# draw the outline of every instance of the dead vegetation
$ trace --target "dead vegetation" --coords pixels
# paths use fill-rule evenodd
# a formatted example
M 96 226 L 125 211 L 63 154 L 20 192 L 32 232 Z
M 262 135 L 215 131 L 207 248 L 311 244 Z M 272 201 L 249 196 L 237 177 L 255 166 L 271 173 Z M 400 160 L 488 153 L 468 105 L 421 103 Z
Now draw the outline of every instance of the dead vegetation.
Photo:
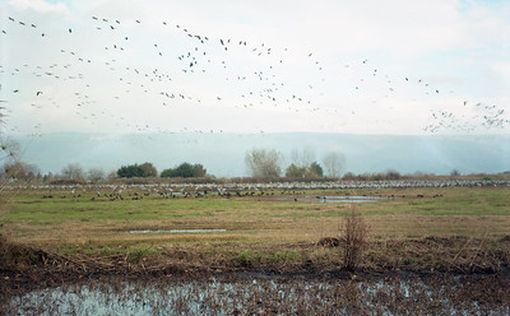
M 343 267 L 349 271 L 353 271 L 358 268 L 361 263 L 363 251 L 366 249 L 368 242 L 368 226 L 361 215 L 359 214 L 353 209 L 350 216 L 346 217 L 344 221 L 344 227 L 340 239 L 342 241 L 340 244 L 343 249 Z
M 105 255 L 97 254 L 84 254 L 64 255 L 9 242 L 4 238 L 0 239 L 0 274 L 5 275 L 16 274 L 20 276 L 33 274 L 34 278 L 41 272 L 47 274 L 66 274 L 78 277 L 86 277 L 90 275 L 155 275 L 168 272 L 187 274 L 209 274 L 246 271 L 265 273 L 291 273 L 320 274 L 330 271 L 355 270 L 359 273 L 384 273 L 394 271 L 406 271 L 414 273 L 451 273 L 468 275 L 473 274 L 489 274 L 506 273 L 510 265 L 510 248 L 506 239 L 494 240 L 459 237 L 429 237 L 413 240 L 400 240 L 368 241 L 351 236 L 351 242 L 345 242 L 343 238 L 325 238 L 323 244 L 311 243 L 288 244 L 266 248 L 253 246 L 249 249 L 225 247 L 216 251 L 198 248 L 194 250 L 178 247 L 163 249 L 157 252 L 129 252 Z
M 459 276 L 470 278 L 481 278 L 508 279 L 510 263 L 510 249 L 506 237 L 495 240 L 460 237 L 428 237 L 415 240 L 390 240 L 366 242 L 362 252 L 343 254 L 345 248 L 343 238 L 328 239 L 329 243 L 338 241 L 340 246 L 328 247 L 314 243 L 287 244 L 264 249 L 251 246 L 250 250 L 237 251 L 232 249 L 217 252 L 185 249 L 181 248 L 165 249 L 156 253 L 140 253 L 130 252 L 107 256 L 78 254 L 66 256 L 9 242 L 4 238 L 0 239 L 0 305 L 18 293 L 38 288 L 42 289 L 82 281 L 115 276 L 137 280 L 165 280 L 180 278 L 187 281 L 210 277 L 227 276 L 235 280 L 239 274 L 252 273 L 259 275 L 304 277 L 319 278 L 327 276 L 347 280 L 355 275 L 346 271 L 350 262 L 355 269 L 357 278 L 369 278 L 374 275 L 385 276 L 399 275 L 448 277 Z M 350 237 L 356 252 L 362 236 L 354 234 Z M 475 286 L 466 295 L 481 293 Z M 503 296 L 499 285 L 494 290 L 499 297 Z M 483 296 L 484 301 L 495 298 Z M 346 248 L 350 251 L 354 248 Z

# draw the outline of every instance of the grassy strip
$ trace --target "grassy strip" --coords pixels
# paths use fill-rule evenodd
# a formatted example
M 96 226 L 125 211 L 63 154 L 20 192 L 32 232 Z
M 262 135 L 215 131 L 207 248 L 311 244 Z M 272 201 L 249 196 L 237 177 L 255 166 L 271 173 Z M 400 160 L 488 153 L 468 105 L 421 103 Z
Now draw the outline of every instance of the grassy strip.
M 142 245 L 137 245 L 132 247 L 104 248 L 99 247 L 62 250 L 60 254 L 10 243 L 3 239 L 0 248 L 1 254 L 0 269 L 6 271 L 30 271 L 34 269 L 46 269 L 50 271 L 72 271 L 83 274 L 92 273 L 145 273 L 163 271 L 169 267 L 179 266 L 185 269 L 195 269 L 212 272 L 217 271 L 298 272 L 315 272 L 320 273 L 325 271 L 340 270 L 344 268 L 342 263 L 343 251 L 342 247 L 327 247 L 306 243 L 280 245 L 276 247 L 268 247 L 263 244 L 259 245 L 231 244 L 221 246 L 197 245 L 192 249 L 177 246 L 165 248 Z M 473 273 L 495 273 L 510 268 L 510 235 L 502 239 L 495 240 L 460 237 L 443 238 L 431 237 L 414 240 L 389 240 L 369 243 L 367 250 L 362 257 L 359 270 L 363 271 L 384 272 L 399 270 L 421 273 L 428 273 L 437 271 L 468 274 Z

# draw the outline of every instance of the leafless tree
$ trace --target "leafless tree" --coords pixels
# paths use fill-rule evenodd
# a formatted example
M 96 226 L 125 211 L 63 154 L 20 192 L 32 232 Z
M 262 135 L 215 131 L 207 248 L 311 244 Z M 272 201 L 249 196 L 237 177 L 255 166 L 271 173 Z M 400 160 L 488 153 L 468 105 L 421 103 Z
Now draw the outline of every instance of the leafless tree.
M 280 176 L 281 172 L 281 162 L 282 158 L 281 154 L 277 151 L 273 149 L 253 149 L 247 153 L 245 157 L 245 161 L 250 172 L 252 176 L 257 177 L 276 177 Z
M 83 180 L 84 178 L 84 172 L 82 168 L 79 164 L 75 163 L 71 163 L 62 169 L 62 178 L 66 179 L 67 180 Z
M 345 157 L 343 154 L 336 152 L 330 152 L 323 158 L 323 162 L 326 172 L 326 174 L 330 177 L 340 177 L 345 167 Z
M 306 146 L 300 151 L 297 149 L 293 149 L 291 153 L 291 159 L 293 164 L 299 167 L 309 166 L 309 165 L 315 161 L 315 150 L 310 146 Z
M 13 164 L 17 162 L 19 158 L 19 145 L 15 142 L 7 138 L 5 135 L 4 129 L 6 124 L 5 117 L 6 119 L 6 109 L 4 106 L 0 106 L 0 162 L 3 162 L 5 164 Z M 6 202 L 11 196 L 4 191 L 8 185 L 6 180 L 9 180 L 5 176 L 0 178 L 0 216 L 3 213 Z M 0 104 L 5 103 L 5 100 L 0 100 Z M 5 174 L 5 169 L 3 171 Z
M 3 170 L 3 176 L 7 179 L 26 180 L 24 181 L 32 180 L 36 177 L 39 172 L 38 168 L 36 166 L 32 165 L 16 160 L 14 161 L 5 163 Z
M 106 177 L 107 180 L 111 182 L 112 181 L 113 181 L 118 178 L 117 171 L 115 170 L 111 170 L 113 171 L 110 171 Z
M 105 173 L 103 169 L 99 168 L 92 168 L 87 171 L 88 179 L 89 180 L 93 182 L 97 182 L 102 180 L 105 179 Z

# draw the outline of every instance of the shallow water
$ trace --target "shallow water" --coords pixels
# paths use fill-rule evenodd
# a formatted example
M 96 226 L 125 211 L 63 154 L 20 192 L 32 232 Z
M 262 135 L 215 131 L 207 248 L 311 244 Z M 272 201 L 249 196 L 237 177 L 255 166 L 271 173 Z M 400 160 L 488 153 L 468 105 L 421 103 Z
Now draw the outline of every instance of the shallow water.
M 340 196 L 320 196 L 315 198 L 320 202 L 327 203 L 360 203 L 375 202 L 385 200 L 389 199 L 388 198 L 379 196 L 351 196 L 344 195 Z
M 331 203 L 369 203 L 382 201 L 391 199 L 390 197 L 380 196 L 366 196 L 344 195 L 328 195 L 326 196 L 323 195 L 319 196 L 299 196 L 295 197 L 291 196 L 287 196 L 272 198 L 272 200 L 283 201 L 291 201 L 293 200 L 297 202 L 308 202 Z
M 152 230 L 149 229 L 145 230 L 130 230 L 129 233 L 134 234 L 205 234 L 210 233 L 227 232 L 227 230 L 225 229 L 181 229 L 159 230 Z
M 65 314 L 88 315 L 184 315 L 213 314 L 217 315 L 274 313 L 279 314 L 324 314 L 333 315 L 356 314 L 367 312 L 385 315 L 404 314 L 455 314 L 462 315 L 485 314 L 503 315 L 510 313 L 509 305 L 481 301 L 477 295 L 468 296 L 463 282 L 454 279 L 446 280 L 425 281 L 417 278 L 403 280 L 399 278 L 384 278 L 367 281 L 335 280 L 313 280 L 296 278 L 258 277 L 249 277 L 232 281 L 213 279 L 201 281 L 176 281 L 171 279 L 146 282 L 137 282 L 113 279 L 69 285 L 51 289 L 37 290 L 12 298 L 10 302 L 11 310 L 23 314 L 61 315 Z

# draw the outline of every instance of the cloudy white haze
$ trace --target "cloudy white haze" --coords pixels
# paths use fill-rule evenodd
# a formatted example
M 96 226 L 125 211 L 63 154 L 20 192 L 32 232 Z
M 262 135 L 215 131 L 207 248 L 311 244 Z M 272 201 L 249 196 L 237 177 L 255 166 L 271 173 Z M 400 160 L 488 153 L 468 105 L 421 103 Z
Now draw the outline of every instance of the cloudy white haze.
M 1 57 L 0 98 L 8 111 L 9 133 L 36 134 L 63 132 L 139 133 L 198 131 L 245 133 L 305 131 L 366 134 L 507 134 L 510 130 L 510 3 L 505 1 L 195 1 L 111 1 L 3 0 L 0 6 L 2 32 L 0 36 Z

